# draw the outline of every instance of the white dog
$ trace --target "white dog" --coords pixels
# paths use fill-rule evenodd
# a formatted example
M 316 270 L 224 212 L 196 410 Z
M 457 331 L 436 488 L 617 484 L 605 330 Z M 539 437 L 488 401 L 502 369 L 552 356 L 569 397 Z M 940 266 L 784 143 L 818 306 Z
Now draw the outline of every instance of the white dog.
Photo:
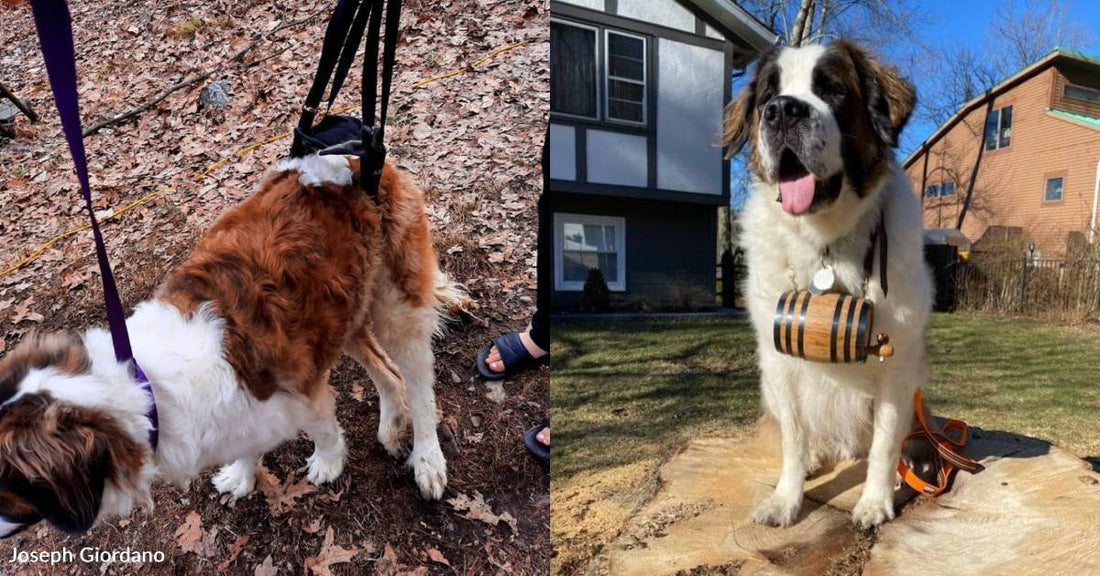
M 921 208 L 894 156 L 893 149 L 916 101 L 913 85 L 857 47 L 842 41 L 830 45 L 777 50 L 763 57 L 753 81 L 727 109 L 724 142 L 734 151 L 751 141 L 750 167 L 755 185 L 741 215 L 742 241 L 749 264 L 744 291 L 757 337 L 764 411 L 778 422 L 782 440 L 782 469 L 775 491 L 757 506 L 752 517 L 758 523 L 787 526 L 795 522 L 802 504 L 805 477 L 827 461 L 868 455 L 866 483 L 853 513 L 853 522 L 867 528 L 894 518 L 893 496 L 901 444 L 913 421 L 913 393 L 928 380 L 924 335 L 934 289 L 923 258 Z M 835 274 L 835 289 L 868 299 L 874 306 L 874 332 L 889 333 L 896 355 L 883 363 L 814 363 L 781 354 L 773 346 L 773 322 L 778 299 L 784 292 L 807 289 L 815 273 L 827 267 Z M 874 252 L 872 274 L 866 274 L 865 263 L 880 219 L 884 219 L 888 256 L 886 271 L 880 270 L 880 252 Z M 888 278 L 888 292 L 883 292 L 883 274 Z

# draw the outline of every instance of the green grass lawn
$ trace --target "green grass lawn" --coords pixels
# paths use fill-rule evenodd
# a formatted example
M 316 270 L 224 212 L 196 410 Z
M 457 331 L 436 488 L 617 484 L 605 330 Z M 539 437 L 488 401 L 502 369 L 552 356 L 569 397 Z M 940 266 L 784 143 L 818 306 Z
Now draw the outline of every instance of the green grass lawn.
M 551 394 L 554 443 L 552 476 L 553 536 L 557 555 L 552 568 L 555 573 L 573 573 L 603 538 L 611 537 L 654 488 L 658 466 L 693 437 L 744 434 L 759 415 L 758 375 L 751 327 L 742 319 L 563 324 L 554 326 Z M 959 418 L 981 428 L 1005 430 L 1046 439 L 1080 456 L 1100 456 L 1100 330 L 1072 329 L 1028 321 L 939 313 L 933 317 L 928 336 L 932 381 L 923 394 L 934 413 Z

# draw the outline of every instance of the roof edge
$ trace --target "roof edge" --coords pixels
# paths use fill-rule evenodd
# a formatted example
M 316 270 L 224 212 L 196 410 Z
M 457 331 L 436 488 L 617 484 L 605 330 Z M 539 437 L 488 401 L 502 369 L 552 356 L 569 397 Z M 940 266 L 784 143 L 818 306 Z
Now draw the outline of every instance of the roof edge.
M 995 97 L 1044 70 L 1055 60 L 1059 58 L 1066 58 L 1096 66 L 1100 66 L 1100 58 L 1096 58 L 1079 51 L 1056 47 L 1035 62 L 1027 66 L 994 86 L 987 91 L 965 103 L 950 117 L 945 121 L 911 153 L 902 163 L 903 169 L 908 169 L 922 151 L 934 144 L 948 131 L 961 121 L 963 117 L 984 104 L 988 98 Z
M 779 37 L 749 12 L 732 0 L 683 0 L 705 12 L 729 30 L 744 40 L 757 51 L 762 52 L 774 46 Z

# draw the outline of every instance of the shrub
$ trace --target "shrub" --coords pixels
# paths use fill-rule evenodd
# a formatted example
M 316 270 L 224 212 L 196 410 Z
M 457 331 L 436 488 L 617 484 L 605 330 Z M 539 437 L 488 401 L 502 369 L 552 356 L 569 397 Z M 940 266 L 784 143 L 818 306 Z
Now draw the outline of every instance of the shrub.
M 608 309 L 610 305 L 610 292 L 607 284 L 602 272 L 598 269 L 589 269 L 583 289 L 583 303 L 588 308 L 597 311 L 604 311 Z
M 668 285 L 668 295 L 669 301 L 673 309 L 679 311 L 690 311 L 705 306 L 709 306 L 714 304 L 715 295 L 705 289 L 694 283 L 681 280 L 677 280 Z

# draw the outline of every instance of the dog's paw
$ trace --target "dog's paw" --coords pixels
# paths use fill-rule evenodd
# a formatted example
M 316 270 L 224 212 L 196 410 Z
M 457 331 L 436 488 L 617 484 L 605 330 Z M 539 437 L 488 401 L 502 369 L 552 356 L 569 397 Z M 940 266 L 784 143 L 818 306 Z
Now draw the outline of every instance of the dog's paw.
M 408 460 L 408 465 L 413 468 L 415 480 L 421 492 L 422 497 L 427 500 L 440 500 L 447 485 L 446 462 L 438 443 L 426 446 L 415 446 Z
M 253 491 L 255 484 L 255 468 L 250 464 L 244 464 L 237 462 L 222 467 L 214 476 L 212 482 L 218 493 L 229 494 L 235 500 L 242 499 Z
M 408 455 L 410 451 L 411 435 L 411 423 L 407 415 L 390 418 L 383 418 L 380 422 L 378 434 L 378 440 L 387 452 L 394 458 L 401 459 Z
M 310 483 L 318 486 L 332 481 L 339 477 L 343 471 L 345 463 L 345 454 L 342 452 L 337 455 L 322 455 L 315 451 L 307 460 L 308 468 L 307 479 Z
M 772 526 L 787 527 L 793 524 L 799 513 L 802 499 L 791 499 L 783 497 L 776 493 L 773 493 L 757 505 L 752 514 L 752 518 L 755 523 Z
M 884 496 L 873 495 L 865 492 L 860 498 L 852 512 L 852 520 L 854 524 L 864 529 L 872 528 L 892 519 L 895 517 L 894 507 L 892 494 L 888 493 Z

